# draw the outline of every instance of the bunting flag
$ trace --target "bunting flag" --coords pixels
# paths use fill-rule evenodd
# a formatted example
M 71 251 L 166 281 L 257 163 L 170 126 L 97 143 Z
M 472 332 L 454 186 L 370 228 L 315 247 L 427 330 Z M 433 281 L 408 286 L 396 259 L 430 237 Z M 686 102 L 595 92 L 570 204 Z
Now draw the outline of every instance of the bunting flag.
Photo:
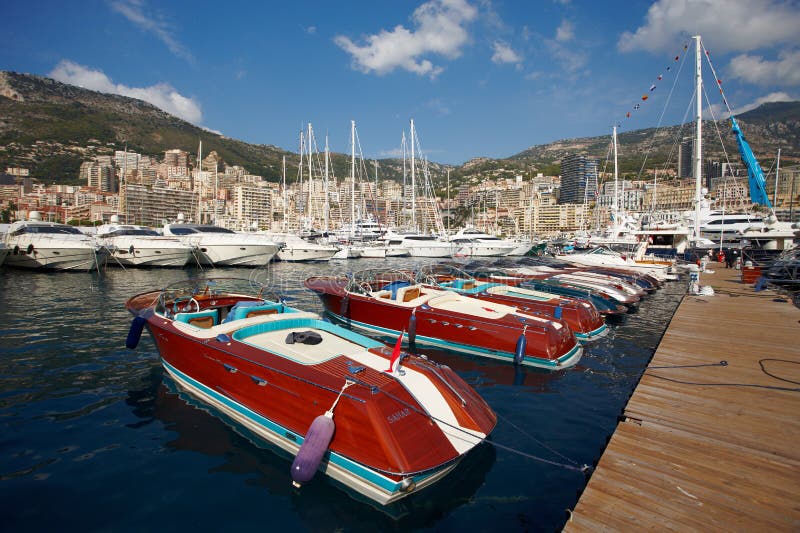
M 649 93 L 653 93 L 657 87 L 657 83 L 664 80 L 664 75 L 659 73 L 656 77 L 656 83 L 651 83 L 649 89 Z M 641 100 L 643 102 L 649 100 L 649 94 L 645 93 L 647 94 L 642 95 Z M 633 112 L 640 109 L 640 103 L 636 103 L 632 108 Z M 630 110 L 626 112 L 625 117 L 626 119 L 630 119 L 632 114 Z M 674 61 L 680 61 L 682 53 L 674 56 Z M 688 42 L 683 45 L 683 51 L 686 52 L 689 48 Z M 670 72 L 671 70 L 671 66 L 667 66 L 665 71 Z M 721 89 L 721 80 L 717 80 L 718 84 L 720 84 L 720 91 Z

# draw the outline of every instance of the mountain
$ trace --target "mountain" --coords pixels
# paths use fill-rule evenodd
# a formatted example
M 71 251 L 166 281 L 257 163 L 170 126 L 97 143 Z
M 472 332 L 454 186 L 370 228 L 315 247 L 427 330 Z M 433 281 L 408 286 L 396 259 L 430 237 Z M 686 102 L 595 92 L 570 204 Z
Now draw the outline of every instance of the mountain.
M 251 144 L 219 135 L 186 122 L 140 100 L 92 91 L 35 75 L 0 71 L 0 169 L 17 166 L 30 169 L 32 176 L 55 183 L 78 183 L 79 164 L 97 155 L 109 154 L 124 148 L 161 159 L 165 150 L 176 148 L 195 154 L 202 138 L 204 154 L 215 150 L 227 165 L 238 165 L 271 181 L 280 181 L 283 155 L 287 161 L 287 179 L 293 180 L 297 173 L 298 155 L 275 146 Z M 510 176 L 538 172 L 558 174 L 560 160 L 568 154 L 579 153 L 605 160 L 609 151 L 610 133 L 604 136 L 562 140 L 535 146 L 504 159 L 477 158 L 456 167 L 430 163 L 435 186 L 444 189 L 447 170 L 451 170 L 451 188 L 466 182 L 476 183 L 488 175 Z M 778 147 L 782 148 L 782 165 L 800 161 L 800 101 L 765 104 L 738 117 L 743 131 L 762 163 L 773 161 Z M 621 171 L 636 174 L 647 153 L 647 167 L 652 168 L 671 160 L 674 168 L 677 151 L 675 140 L 693 134 L 693 125 L 688 125 L 625 132 L 618 135 Z M 379 160 L 379 174 L 382 179 L 402 180 L 402 161 L 397 159 Z M 722 154 L 716 131 L 710 122 L 704 125 L 704 153 L 709 157 Z M 340 178 L 350 175 L 349 154 L 331 154 L 333 173 Z M 718 122 L 730 161 L 740 160 L 726 120 Z M 372 165 L 367 162 L 367 177 L 373 175 Z
M 295 179 L 299 156 L 275 146 L 251 144 L 219 135 L 193 125 L 141 100 L 88 90 L 39 76 L 0 71 L 0 168 L 21 167 L 31 169 L 31 176 L 57 183 L 77 183 L 80 163 L 98 155 L 108 155 L 127 146 L 129 150 L 161 159 L 165 150 L 177 148 L 196 155 L 200 139 L 205 154 L 215 151 L 227 165 L 238 165 L 271 181 L 280 181 L 282 171 L 282 157 L 287 156 L 287 179 Z M 332 154 L 333 173 L 338 177 L 350 176 L 349 155 Z M 385 160 L 380 163 L 381 175 L 402 176 L 402 161 Z
M 782 148 L 782 156 L 787 164 L 795 164 L 800 161 L 800 101 L 768 103 L 748 112 L 736 116 L 745 136 L 762 165 L 775 159 L 778 148 Z M 685 137 L 694 137 L 694 123 L 685 124 L 618 133 L 618 151 L 621 171 L 638 171 L 644 155 L 648 153 L 647 168 L 657 167 L 670 160 L 674 168 L 677 152 L 676 142 Z M 562 140 L 550 144 L 533 146 L 508 159 L 528 165 L 555 163 L 567 155 L 577 153 L 606 160 L 611 142 L 611 132 L 606 136 Z M 719 138 L 723 138 L 725 151 L 732 162 L 740 162 L 739 153 L 728 120 L 711 121 L 706 119 L 703 124 L 703 146 L 704 158 L 719 158 L 724 161 L 724 153 Z

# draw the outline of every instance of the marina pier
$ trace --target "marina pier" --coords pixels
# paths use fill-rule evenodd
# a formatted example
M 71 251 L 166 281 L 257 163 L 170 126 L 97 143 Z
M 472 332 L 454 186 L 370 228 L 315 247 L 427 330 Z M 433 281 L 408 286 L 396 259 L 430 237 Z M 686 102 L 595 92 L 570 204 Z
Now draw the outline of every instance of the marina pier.
M 787 297 L 771 290 L 756 291 L 752 285 L 741 283 L 739 271 L 710 262 L 711 272 L 701 273 L 701 285 L 714 287 L 715 296 L 684 296 L 653 357 L 624 408 L 614 432 L 574 510 L 569 511 L 564 531 L 638 530 L 797 531 L 800 527 L 800 351 L 800 311 Z

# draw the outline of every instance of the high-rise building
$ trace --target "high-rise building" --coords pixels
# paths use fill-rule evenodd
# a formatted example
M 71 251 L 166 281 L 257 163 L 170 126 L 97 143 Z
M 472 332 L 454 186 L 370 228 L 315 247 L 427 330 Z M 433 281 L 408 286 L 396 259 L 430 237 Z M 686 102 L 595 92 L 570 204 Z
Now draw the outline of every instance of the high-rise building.
M 100 191 L 112 192 L 116 192 L 116 178 L 114 174 L 114 170 L 112 166 L 108 164 L 99 163 L 95 160 L 81 163 L 79 174 L 79 178 L 86 183 L 88 187 L 91 187 Z
M 693 137 L 685 137 L 679 145 L 678 156 L 678 178 L 685 178 L 692 177 L 693 173 L 694 145 Z
M 583 203 L 585 199 L 593 199 L 596 191 L 598 168 L 599 163 L 597 159 L 589 158 L 583 155 L 572 154 L 564 158 L 561 163 L 561 187 L 559 200 L 559 204 L 576 203 Z
M 185 168 L 189 166 L 189 153 L 179 149 L 173 149 L 165 151 L 164 156 L 164 162 L 167 167 L 181 167 Z

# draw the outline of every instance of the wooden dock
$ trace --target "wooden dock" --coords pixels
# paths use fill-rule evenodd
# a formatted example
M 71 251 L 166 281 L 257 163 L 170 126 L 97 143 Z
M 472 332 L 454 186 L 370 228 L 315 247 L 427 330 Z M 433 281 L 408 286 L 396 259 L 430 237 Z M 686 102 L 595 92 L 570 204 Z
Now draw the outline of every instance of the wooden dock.
M 655 530 L 696 531 L 800 531 L 800 311 L 784 296 L 770 290 L 758 292 L 740 281 L 739 272 L 711 262 L 712 273 L 702 273 L 700 283 L 714 287 L 715 296 L 686 296 L 678 308 L 654 356 L 626 406 L 618 426 L 564 528 L 564 532 Z

